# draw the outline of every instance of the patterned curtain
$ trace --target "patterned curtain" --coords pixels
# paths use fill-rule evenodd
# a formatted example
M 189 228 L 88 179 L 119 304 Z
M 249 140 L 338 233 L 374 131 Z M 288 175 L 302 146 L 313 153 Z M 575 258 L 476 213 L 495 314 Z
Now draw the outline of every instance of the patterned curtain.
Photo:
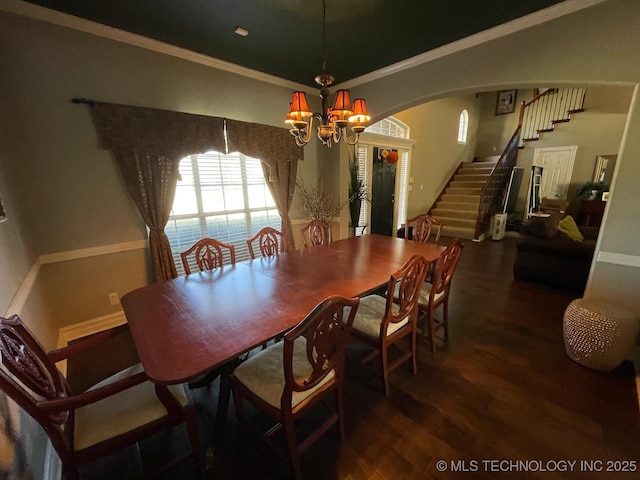
M 281 229 L 285 237 L 285 252 L 295 248 L 291 221 L 289 217 L 289 212 L 293 197 L 296 182 L 297 170 L 297 159 L 303 159 L 303 150 L 297 146 L 286 129 L 232 120 L 227 120 L 226 123 L 229 151 L 238 151 L 251 157 L 261 159 L 264 175 L 282 221 Z
M 266 178 L 282 220 L 283 232 L 286 236 L 288 249 L 293 247 L 292 227 L 288 214 L 296 178 L 297 160 L 302 157 L 302 150 L 295 145 L 286 129 L 207 116 L 125 105 L 88 101 L 101 148 L 109 150 L 113 153 L 131 195 L 144 221 L 150 230 L 149 244 L 157 282 L 177 277 L 168 239 L 164 231 L 173 204 L 179 171 L 179 161 L 187 155 L 213 150 L 221 152 L 237 151 L 262 160 Z

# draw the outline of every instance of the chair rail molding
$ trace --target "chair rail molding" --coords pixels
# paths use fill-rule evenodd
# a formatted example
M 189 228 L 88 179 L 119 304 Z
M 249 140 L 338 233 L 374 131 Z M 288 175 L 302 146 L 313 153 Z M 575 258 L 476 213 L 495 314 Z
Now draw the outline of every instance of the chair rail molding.
M 5 312 L 4 316 L 7 317 L 14 314 L 21 315 L 30 293 L 36 281 L 42 265 L 73 260 L 95 256 L 112 254 L 147 248 L 147 240 L 137 240 L 134 241 L 67 251 L 41 255 L 37 257 L 18 288 Z

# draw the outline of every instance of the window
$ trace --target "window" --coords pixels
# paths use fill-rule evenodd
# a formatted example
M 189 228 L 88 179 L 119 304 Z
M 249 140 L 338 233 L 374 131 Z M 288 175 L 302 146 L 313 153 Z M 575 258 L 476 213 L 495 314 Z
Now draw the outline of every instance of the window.
M 391 150 L 397 150 L 399 154 L 399 160 L 396 166 L 396 194 L 397 192 L 395 205 L 397 209 L 394 215 L 398 227 L 406 221 L 408 197 L 411 149 L 414 143 L 410 138 L 410 129 L 408 125 L 393 117 L 387 117 L 366 128 L 359 141 L 359 159 L 361 167 L 366 173 L 366 177 L 371 183 L 371 174 L 364 169 L 362 165 L 371 165 L 371 160 L 366 161 L 367 156 L 371 159 L 373 146 L 383 146 Z M 361 211 L 361 223 L 365 223 L 371 214 L 371 205 L 367 203 Z M 382 134 L 388 138 L 381 138 Z
M 409 127 L 402 122 L 392 117 L 388 117 L 371 125 L 365 129 L 365 132 L 378 134 L 398 138 L 402 138 L 409 139 Z
M 469 118 L 468 117 L 468 113 L 465 108 L 461 113 L 459 119 L 458 139 L 458 143 L 465 144 L 467 143 L 468 127 Z
M 180 176 L 177 186 L 172 212 L 165 230 L 173 252 L 174 261 L 179 274 L 184 274 L 179 253 L 186 250 L 200 238 L 210 237 L 235 245 L 237 261 L 247 260 L 249 256 L 246 240 L 264 226 L 270 226 L 281 229 L 281 219 L 265 180 L 260 159 L 247 157 L 237 152 L 226 155 L 215 152 L 187 156 L 181 160 L 179 168 Z

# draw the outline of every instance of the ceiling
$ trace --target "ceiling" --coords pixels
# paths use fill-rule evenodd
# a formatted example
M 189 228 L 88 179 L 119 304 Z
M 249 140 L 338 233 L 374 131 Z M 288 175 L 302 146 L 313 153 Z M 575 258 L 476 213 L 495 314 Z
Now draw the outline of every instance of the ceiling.
M 301 84 L 315 86 L 314 78 L 322 69 L 322 0 L 314 0 L 27 0 L 32 3 L 123 30 Z M 327 72 L 336 76 L 336 83 L 341 83 L 556 4 L 561 0 L 326 0 Z M 233 32 L 239 26 L 249 30 L 248 36 L 242 37 Z

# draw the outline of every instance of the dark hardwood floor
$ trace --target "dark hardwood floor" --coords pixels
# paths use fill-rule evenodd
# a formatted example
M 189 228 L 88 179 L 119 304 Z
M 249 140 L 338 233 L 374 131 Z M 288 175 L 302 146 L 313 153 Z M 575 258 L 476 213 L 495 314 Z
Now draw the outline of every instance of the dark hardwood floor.
M 570 360 L 563 349 L 562 314 L 574 295 L 536 285 L 514 281 L 512 273 L 515 239 L 507 236 L 503 241 L 466 242 L 453 282 L 450 306 L 450 340 L 445 346 L 441 341 L 434 355 L 425 341 L 419 342 L 418 375 L 412 376 L 407 365 L 391 372 L 391 397 L 386 398 L 374 366 L 364 368 L 359 361 L 368 351 L 366 347 L 354 344 L 349 346 L 345 389 L 346 441 L 340 445 L 336 431 L 330 431 L 302 457 L 303 474 L 310 479 L 485 479 L 601 479 L 640 478 L 640 419 L 633 364 L 627 361 L 614 371 L 606 374 L 583 367 Z M 231 406 L 221 444 L 210 459 L 206 479 L 278 479 L 290 477 L 288 466 L 257 438 L 240 433 Z M 214 418 L 217 383 L 194 391 L 200 404 L 203 442 L 207 443 Z M 113 460 L 111 470 L 99 467 L 85 469 L 84 479 L 128 477 L 117 470 L 131 471 L 124 460 Z M 144 465 L 166 455 L 167 435 L 140 445 Z M 186 436 L 181 430 L 171 437 L 170 447 L 184 448 Z M 188 478 L 194 475 L 188 464 L 166 478 Z M 256 412 L 249 419 L 253 425 L 268 425 Z M 635 466 L 635 472 L 623 473 L 616 470 Z

